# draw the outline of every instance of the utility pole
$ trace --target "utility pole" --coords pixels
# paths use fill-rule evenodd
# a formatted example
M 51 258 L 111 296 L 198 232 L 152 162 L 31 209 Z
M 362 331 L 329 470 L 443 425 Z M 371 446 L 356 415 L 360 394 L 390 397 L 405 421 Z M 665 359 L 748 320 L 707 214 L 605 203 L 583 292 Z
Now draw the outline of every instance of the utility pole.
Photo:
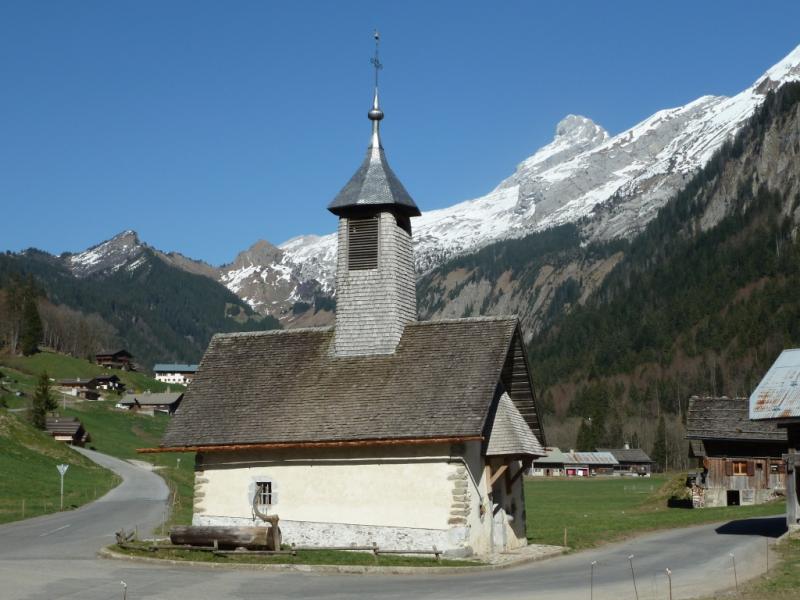
M 68 469 L 69 465 L 67 464 L 60 464 L 56 466 L 60 475 L 60 510 L 63 511 L 64 505 L 64 476 Z

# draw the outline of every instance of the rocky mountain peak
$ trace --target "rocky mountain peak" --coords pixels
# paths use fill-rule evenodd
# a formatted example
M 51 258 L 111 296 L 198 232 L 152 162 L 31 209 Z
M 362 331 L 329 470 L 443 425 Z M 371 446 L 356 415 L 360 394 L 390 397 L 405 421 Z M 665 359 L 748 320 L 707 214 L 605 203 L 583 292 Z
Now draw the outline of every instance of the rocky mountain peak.
M 557 124 L 555 138 L 580 144 L 588 142 L 591 143 L 600 143 L 609 137 L 608 132 L 589 118 L 578 115 L 570 114 L 565 117 Z
M 242 268 L 252 266 L 266 266 L 280 262 L 284 251 L 265 240 L 259 240 L 247 249 L 238 254 L 232 263 L 223 267 L 223 270 L 231 268 Z
M 67 266 L 76 277 L 85 277 L 98 272 L 116 270 L 132 259 L 139 257 L 146 247 L 140 240 L 137 233 L 132 230 L 125 230 L 110 239 L 90 248 L 83 252 L 67 256 Z
M 793 51 L 769 69 L 757 80 L 753 86 L 754 91 L 760 94 L 764 94 L 778 87 L 783 83 L 789 81 L 794 81 L 800 79 L 800 44 Z

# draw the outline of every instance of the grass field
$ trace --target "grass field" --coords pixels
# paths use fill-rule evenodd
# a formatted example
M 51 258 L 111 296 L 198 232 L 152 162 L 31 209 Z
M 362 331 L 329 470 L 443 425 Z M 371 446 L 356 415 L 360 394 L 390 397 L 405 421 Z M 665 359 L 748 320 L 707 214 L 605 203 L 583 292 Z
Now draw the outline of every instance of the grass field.
M 36 376 L 45 371 L 52 379 L 89 379 L 97 375 L 117 375 L 125 384 L 126 389 L 137 392 L 147 390 L 154 392 L 162 392 L 170 388 L 176 392 L 184 387 L 177 385 L 169 386 L 143 373 L 113 369 L 107 369 L 83 359 L 52 352 L 40 352 L 31 356 L 18 356 L 0 355 L 0 370 L 7 379 L 14 380 L 13 384 L 5 385 L 8 391 L 2 394 L 11 408 L 24 404 L 24 400 L 14 397 L 12 393 L 19 390 L 27 394 L 31 393 L 36 383 Z
M 434 557 L 389 555 L 374 555 L 370 552 L 363 552 L 328 550 L 298 550 L 296 556 L 286 554 L 278 555 L 232 556 L 217 556 L 209 552 L 178 549 L 161 550 L 156 553 L 148 551 L 149 543 L 139 543 L 140 549 L 121 548 L 117 546 L 111 547 L 114 551 L 136 556 L 177 560 L 187 560 L 213 563 L 268 564 L 345 565 L 375 566 L 454 567 L 467 567 L 482 564 L 476 561 L 454 560 L 442 559 L 438 562 Z
M 0 409 L 0 523 L 12 521 L 57 511 L 60 507 L 60 476 L 55 466 L 62 463 L 70 465 L 65 477 L 64 498 L 65 508 L 77 507 L 103 495 L 120 481 L 116 475 L 98 466 L 67 446 L 54 440 L 48 435 L 33 428 L 19 418 Z
M 675 477 L 662 476 L 647 478 L 530 478 L 525 481 L 528 538 L 531 543 L 563 545 L 565 527 L 567 531 L 567 545 L 574 549 L 588 548 L 619 539 L 644 531 L 688 526 L 719 521 L 782 514 L 784 510 L 784 503 L 780 501 L 764 505 L 697 509 L 667 508 L 668 491 L 675 488 Z

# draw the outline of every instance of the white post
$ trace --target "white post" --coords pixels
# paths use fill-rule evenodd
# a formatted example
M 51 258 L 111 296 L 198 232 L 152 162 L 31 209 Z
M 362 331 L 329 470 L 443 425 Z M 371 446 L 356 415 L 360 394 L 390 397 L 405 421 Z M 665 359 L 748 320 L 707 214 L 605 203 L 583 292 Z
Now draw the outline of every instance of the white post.
M 63 511 L 64 503 L 64 476 L 68 469 L 69 465 L 67 464 L 60 464 L 56 466 L 60 475 L 60 510 Z

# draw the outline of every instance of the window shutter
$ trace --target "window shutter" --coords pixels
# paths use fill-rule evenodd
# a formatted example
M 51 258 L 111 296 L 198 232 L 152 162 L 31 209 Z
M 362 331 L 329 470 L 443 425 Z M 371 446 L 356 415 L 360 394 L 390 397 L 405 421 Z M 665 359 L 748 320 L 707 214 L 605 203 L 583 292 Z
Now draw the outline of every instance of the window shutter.
M 725 475 L 728 476 L 732 476 L 733 474 L 733 465 L 732 461 L 728 460 L 726 460 L 725 465 Z
M 747 461 L 747 475 L 750 476 L 754 476 L 755 472 L 755 465 L 754 461 L 750 460 L 752 461 Z
M 365 270 L 378 268 L 378 218 L 372 217 L 371 218 L 353 219 L 348 220 L 348 270 Z

